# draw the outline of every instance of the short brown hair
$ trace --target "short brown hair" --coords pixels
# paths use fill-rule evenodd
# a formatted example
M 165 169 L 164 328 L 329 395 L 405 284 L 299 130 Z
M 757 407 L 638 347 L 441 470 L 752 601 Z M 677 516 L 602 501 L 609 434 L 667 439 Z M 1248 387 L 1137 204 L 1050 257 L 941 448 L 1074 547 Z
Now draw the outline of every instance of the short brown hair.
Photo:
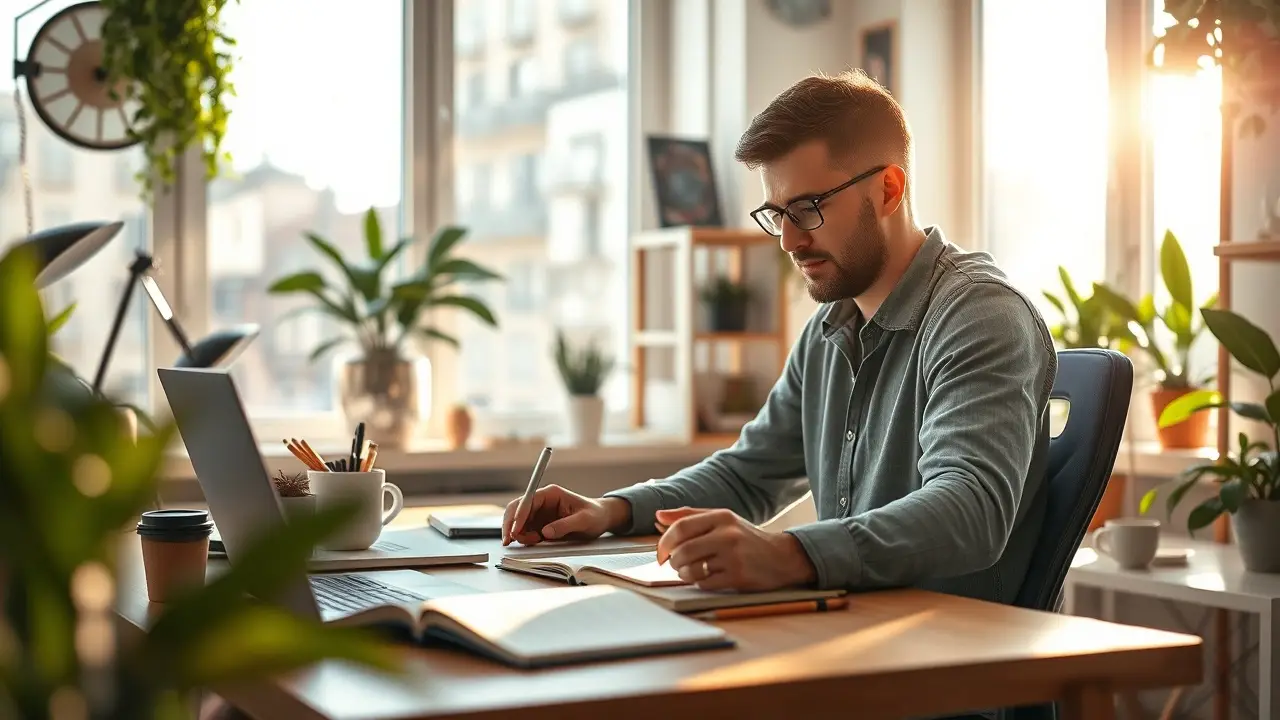
M 911 134 L 901 107 L 886 89 L 859 70 L 850 70 L 833 77 L 819 74 L 802 79 L 780 94 L 754 118 L 740 139 L 735 152 L 735 159 L 753 170 L 786 155 L 805 143 L 817 140 L 824 141 L 833 159 L 843 166 L 856 158 L 865 164 L 900 164 L 909 177 L 912 151 Z M 861 172 L 865 167 L 847 167 L 848 172 Z

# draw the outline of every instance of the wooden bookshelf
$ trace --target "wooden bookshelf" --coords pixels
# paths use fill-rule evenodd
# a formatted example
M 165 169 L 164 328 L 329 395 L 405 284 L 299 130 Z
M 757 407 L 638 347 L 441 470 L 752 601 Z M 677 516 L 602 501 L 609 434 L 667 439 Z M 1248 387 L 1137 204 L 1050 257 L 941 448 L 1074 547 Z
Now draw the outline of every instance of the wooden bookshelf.
M 789 349 L 786 321 L 786 279 L 778 270 L 778 240 L 756 229 L 676 227 L 645 232 L 632 237 L 633 306 L 632 349 L 633 392 L 632 423 L 635 428 L 675 435 L 691 442 L 730 445 L 737 439 L 741 419 L 754 415 L 783 368 Z M 719 275 L 750 286 L 753 299 L 746 328 L 740 331 L 712 331 L 706 323 L 699 288 Z M 719 416 L 720 395 L 730 384 L 745 388 L 753 405 Z

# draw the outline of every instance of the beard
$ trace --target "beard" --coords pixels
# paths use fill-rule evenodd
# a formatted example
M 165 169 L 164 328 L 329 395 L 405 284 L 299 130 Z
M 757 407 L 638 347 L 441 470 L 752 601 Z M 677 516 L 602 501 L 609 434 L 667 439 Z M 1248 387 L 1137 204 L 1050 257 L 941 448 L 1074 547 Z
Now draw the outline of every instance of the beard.
M 824 275 L 816 278 L 805 276 L 806 289 L 812 299 L 820 304 L 859 297 L 871 287 L 881 274 L 887 261 L 887 239 L 876 219 L 874 208 L 870 200 L 866 198 L 861 205 L 857 223 L 851 235 L 846 238 L 835 255 L 819 252 L 793 253 L 793 261 L 826 260 L 830 267 Z

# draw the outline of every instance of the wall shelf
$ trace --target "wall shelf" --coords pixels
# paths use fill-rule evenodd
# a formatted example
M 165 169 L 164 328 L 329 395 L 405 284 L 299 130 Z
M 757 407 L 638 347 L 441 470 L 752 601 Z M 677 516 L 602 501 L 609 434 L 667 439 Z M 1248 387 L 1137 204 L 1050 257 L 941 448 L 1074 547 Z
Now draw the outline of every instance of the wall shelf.
M 1214 253 L 1225 263 L 1233 260 L 1248 261 L 1280 261 L 1280 237 L 1272 237 L 1267 239 L 1252 241 L 1221 243 L 1215 246 Z
M 632 425 L 637 429 L 673 435 L 687 441 L 728 446 L 736 440 L 741 424 L 755 415 L 781 372 L 790 349 L 786 327 L 787 276 L 780 272 L 778 240 L 758 229 L 678 227 L 643 232 L 634 236 L 631 243 L 633 278 Z M 752 293 L 744 331 L 713 331 L 698 290 L 719 276 L 748 286 Z

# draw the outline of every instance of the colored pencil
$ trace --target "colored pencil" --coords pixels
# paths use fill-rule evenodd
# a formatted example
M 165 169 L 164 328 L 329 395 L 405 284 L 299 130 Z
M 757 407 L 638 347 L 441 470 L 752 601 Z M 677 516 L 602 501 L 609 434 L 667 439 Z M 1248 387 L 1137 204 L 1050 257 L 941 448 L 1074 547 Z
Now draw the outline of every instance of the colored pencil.
M 314 462 L 300 447 L 293 444 L 288 440 L 283 440 L 284 444 L 288 450 L 308 468 L 313 470 L 318 469 L 315 465 Z
M 325 462 L 322 456 L 313 450 L 306 440 L 302 439 L 299 444 L 314 459 L 318 466 L 316 469 L 323 470 L 325 466 Z
M 744 607 L 726 608 L 695 614 L 695 618 L 707 620 L 718 620 L 741 619 L 811 612 L 823 612 L 844 609 L 847 605 L 847 599 L 840 597 L 806 601 L 775 603 Z

